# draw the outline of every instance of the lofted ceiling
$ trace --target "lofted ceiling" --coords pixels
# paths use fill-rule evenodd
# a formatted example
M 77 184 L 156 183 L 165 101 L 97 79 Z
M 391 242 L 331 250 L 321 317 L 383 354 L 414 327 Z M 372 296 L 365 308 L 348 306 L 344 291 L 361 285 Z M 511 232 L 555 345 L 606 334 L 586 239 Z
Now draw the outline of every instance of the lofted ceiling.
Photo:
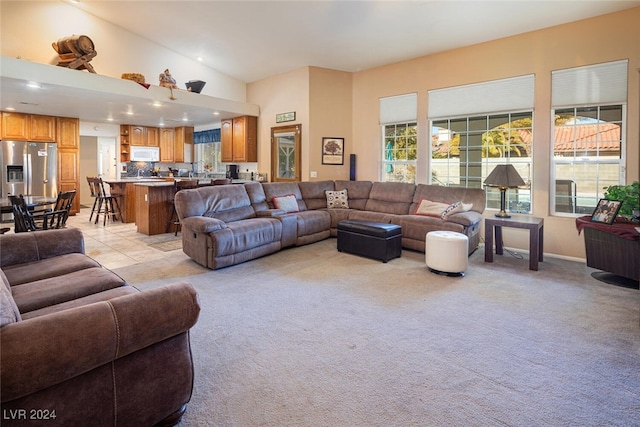
M 268 0 L 246 1 L 185 0 L 169 1 L 121 1 L 79 0 L 74 6 L 192 59 L 202 57 L 204 65 L 247 83 L 306 66 L 313 66 L 351 72 L 356 72 L 388 64 L 639 6 L 640 1 L 592 0 L 551 0 L 470 1 L 448 0 L 413 1 L 408 0 L 388 1 L 274 1 Z M 50 85 L 45 92 L 26 94 L 20 82 L 5 78 L 3 70 L 1 107 L 18 102 L 21 112 L 46 114 L 44 105 L 57 99 L 55 115 L 77 117 L 87 121 L 103 122 L 109 110 L 123 111 L 133 105 L 137 111 L 145 111 L 135 118 L 138 125 L 158 126 L 158 112 L 149 106 L 149 99 L 114 95 L 105 91 L 92 93 L 92 103 L 81 102 L 82 97 L 67 86 Z M 191 104 L 187 101 L 166 112 L 166 126 L 181 126 L 178 121 L 188 116 L 190 125 L 203 125 L 212 123 L 211 110 L 218 109 L 222 117 L 235 113 L 222 102 L 220 108 Z M 131 118 L 115 117 L 115 123 L 131 122 Z

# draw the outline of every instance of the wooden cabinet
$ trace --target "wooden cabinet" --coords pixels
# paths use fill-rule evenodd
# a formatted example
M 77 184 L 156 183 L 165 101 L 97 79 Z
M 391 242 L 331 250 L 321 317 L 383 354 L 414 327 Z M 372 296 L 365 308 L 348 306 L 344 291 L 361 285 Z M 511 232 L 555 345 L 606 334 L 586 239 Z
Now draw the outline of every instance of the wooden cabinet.
M 159 138 L 160 142 L 160 162 L 174 162 L 174 129 L 160 129 L 160 134 Z
M 174 156 L 174 161 L 180 163 L 189 163 L 193 162 L 193 141 L 194 127 L 180 127 L 174 129 L 175 133 Z
M 162 234 L 167 232 L 167 227 L 171 213 L 168 202 L 174 195 L 174 183 L 164 183 L 144 184 L 134 184 L 135 190 L 135 220 L 138 233 L 150 235 Z
M 147 146 L 158 147 L 159 145 L 159 129 L 154 127 L 147 127 L 146 130 L 146 144 Z
M 56 142 L 56 117 L 37 115 L 30 115 L 30 123 L 28 140 L 42 142 Z
M 133 146 L 147 146 L 147 131 L 146 127 L 142 126 L 128 126 L 129 140 L 129 144 Z
M 3 112 L 2 114 L 1 139 L 6 140 L 24 140 L 40 142 L 56 142 L 56 117 L 51 116 L 35 115 L 28 114 Z
M 130 145 L 129 132 L 130 126 L 121 126 L 120 135 L 120 162 L 125 163 L 130 161 Z
M 228 119 L 221 122 L 221 162 L 233 162 L 233 119 Z
M 2 112 L 2 131 L 1 136 L 3 140 L 26 140 L 28 135 L 29 118 L 28 115 L 17 113 L 10 113 Z
M 244 116 L 222 121 L 221 128 L 221 158 L 222 162 L 257 162 L 257 118 L 252 116 Z
M 79 149 L 79 120 L 75 118 L 70 118 L 58 117 L 56 120 L 56 124 L 57 134 L 56 139 L 59 148 Z
M 58 190 L 63 191 L 76 190 L 76 195 L 69 213 L 73 214 L 80 213 L 80 196 L 81 188 L 79 167 L 80 169 L 79 119 L 73 118 L 58 117 L 54 119 L 56 132 L 55 137 L 58 147 Z

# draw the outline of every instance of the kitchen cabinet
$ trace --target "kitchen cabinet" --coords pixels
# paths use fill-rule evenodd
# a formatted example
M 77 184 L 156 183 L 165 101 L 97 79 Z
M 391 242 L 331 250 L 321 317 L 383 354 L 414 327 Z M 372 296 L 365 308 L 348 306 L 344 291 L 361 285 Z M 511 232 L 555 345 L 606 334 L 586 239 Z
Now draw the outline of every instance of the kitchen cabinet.
M 146 144 L 147 146 L 158 147 L 159 145 L 159 129 L 154 127 L 146 127 Z
M 3 140 L 27 140 L 28 133 L 29 119 L 27 115 L 19 113 L 12 113 L 2 112 L 2 123 L 1 136 Z
M 37 115 L 30 115 L 29 136 L 27 140 L 41 142 L 56 142 L 56 117 Z
M 80 169 L 79 119 L 74 118 L 56 117 L 55 124 L 56 133 L 54 138 L 58 146 L 58 191 L 63 191 L 76 190 L 76 194 L 69 214 L 76 214 L 80 212 L 80 194 L 81 190 L 80 179 Z
M 147 132 L 146 127 L 142 126 L 128 126 L 129 140 L 129 145 L 140 146 L 147 146 Z
M 222 121 L 221 126 L 221 158 L 222 162 L 257 162 L 257 118 L 253 116 L 244 116 Z
M 175 133 L 174 150 L 174 162 L 179 163 L 189 163 L 193 162 L 193 141 L 194 127 L 179 127 L 174 129 Z
M 0 137 L 4 140 L 23 140 L 41 142 L 56 142 L 56 117 L 51 116 L 35 115 L 18 113 L 2 112 L 2 124 Z
M 56 120 L 56 124 L 57 134 L 56 139 L 59 148 L 79 149 L 79 120 L 75 118 L 58 117 Z
M 174 129 L 160 129 L 160 162 L 174 162 L 174 146 L 175 142 L 174 133 Z

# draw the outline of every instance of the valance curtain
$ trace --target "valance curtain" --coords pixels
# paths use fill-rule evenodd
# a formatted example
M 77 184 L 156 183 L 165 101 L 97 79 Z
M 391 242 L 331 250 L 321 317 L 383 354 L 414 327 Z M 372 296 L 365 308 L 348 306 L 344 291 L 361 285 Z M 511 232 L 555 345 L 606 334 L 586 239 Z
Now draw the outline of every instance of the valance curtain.
M 217 129 L 213 129 L 201 131 L 194 132 L 194 144 L 199 144 L 215 142 L 220 142 L 221 138 L 221 132 L 220 128 L 215 128 Z

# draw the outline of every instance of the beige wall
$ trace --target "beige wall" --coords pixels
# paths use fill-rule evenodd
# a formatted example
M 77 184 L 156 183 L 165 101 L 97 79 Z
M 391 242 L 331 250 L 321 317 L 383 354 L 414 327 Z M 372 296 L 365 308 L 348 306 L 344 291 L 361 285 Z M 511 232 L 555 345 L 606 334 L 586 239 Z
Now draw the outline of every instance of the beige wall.
M 380 159 L 378 117 L 378 101 L 380 97 L 418 91 L 419 157 L 418 182 L 428 182 L 428 115 L 427 94 L 429 90 L 535 73 L 534 148 L 533 191 L 534 215 L 545 219 L 545 252 L 571 257 L 585 258 L 583 238 L 577 234 L 574 218 L 549 217 L 550 153 L 551 122 L 550 117 L 551 71 L 560 69 L 623 59 L 629 59 L 626 181 L 638 181 L 640 152 L 639 145 L 640 86 L 639 82 L 640 52 L 637 42 L 640 38 L 640 7 L 626 11 L 433 55 L 382 67 L 354 74 L 353 97 L 354 119 L 354 150 L 368 167 L 360 179 L 378 180 Z M 505 229 L 505 245 L 519 248 L 528 248 L 528 235 L 520 230 Z
M 427 184 L 429 175 L 428 118 L 427 92 L 431 90 L 535 73 L 534 145 L 533 194 L 533 214 L 545 220 L 545 252 L 572 258 L 585 258 L 583 238 L 577 234 L 574 218 L 549 217 L 550 153 L 551 72 L 555 70 L 623 59 L 629 59 L 626 181 L 631 182 L 639 179 L 640 171 L 639 125 L 640 109 L 640 53 L 636 43 L 640 38 L 640 7 L 621 12 L 402 62 L 352 74 L 309 68 L 306 83 L 297 79 L 304 78 L 302 69 L 248 85 L 247 101 L 260 104 L 263 109 L 261 119 L 260 158 L 261 166 L 269 161 L 264 148 L 268 143 L 268 129 L 275 121 L 275 113 L 292 111 L 292 100 L 298 100 L 297 108 L 305 108 L 304 96 L 294 92 L 306 87 L 309 94 L 308 110 L 298 110 L 298 119 L 303 125 L 304 141 L 303 156 L 303 180 L 309 180 L 308 171 L 318 171 L 318 179 L 348 178 L 348 153 L 357 154 L 358 180 L 380 180 L 380 159 L 379 98 L 414 92 L 418 92 L 418 135 L 419 149 L 418 182 Z M 345 135 L 345 166 L 322 166 L 318 145 L 322 136 L 339 137 L 341 133 L 329 134 L 325 132 L 348 132 L 351 125 L 351 135 Z M 528 248 L 528 235 L 520 229 L 504 229 L 505 245 L 525 250 Z M 347 123 L 344 109 L 348 104 L 351 109 L 351 124 Z M 293 91 L 289 86 L 290 78 L 295 86 Z M 351 96 L 346 94 L 350 84 Z
M 56 65 L 58 61 L 58 55 L 52 47 L 52 42 L 71 35 L 86 35 L 93 41 L 97 55 L 90 61 L 97 73 L 109 77 L 120 78 L 123 73 L 139 73 L 144 75 L 147 83 L 157 84 L 159 74 L 168 67 L 181 88 L 189 80 L 202 80 L 208 82 L 201 93 L 212 96 L 244 102 L 246 97 L 246 84 L 202 64 L 125 30 L 87 13 L 62 1 L 4 1 L 0 1 L 0 54 L 7 57 L 20 58 L 35 62 Z M 167 29 L 174 32 L 179 29 Z

